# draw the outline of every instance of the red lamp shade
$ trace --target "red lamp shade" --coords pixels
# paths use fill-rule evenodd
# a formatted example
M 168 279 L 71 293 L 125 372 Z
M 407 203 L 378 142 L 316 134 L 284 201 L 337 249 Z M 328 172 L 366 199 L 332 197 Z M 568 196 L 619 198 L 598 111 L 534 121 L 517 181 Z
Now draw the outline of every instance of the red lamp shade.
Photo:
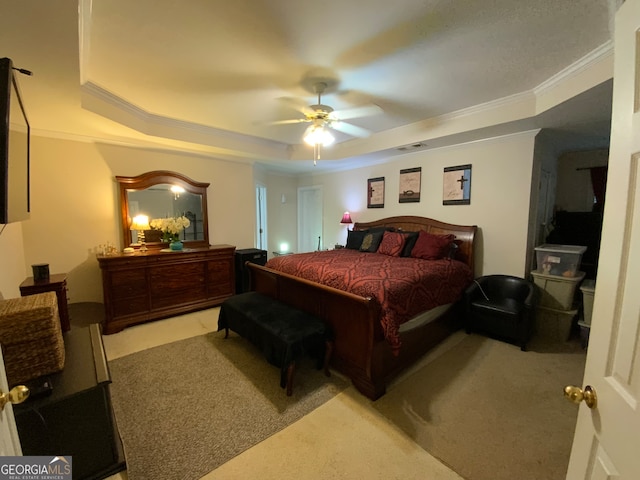
M 349 213 L 348 211 L 344 213 L 342 218 L 340 222 L 342 224 L 351 224 L 353 223 Z

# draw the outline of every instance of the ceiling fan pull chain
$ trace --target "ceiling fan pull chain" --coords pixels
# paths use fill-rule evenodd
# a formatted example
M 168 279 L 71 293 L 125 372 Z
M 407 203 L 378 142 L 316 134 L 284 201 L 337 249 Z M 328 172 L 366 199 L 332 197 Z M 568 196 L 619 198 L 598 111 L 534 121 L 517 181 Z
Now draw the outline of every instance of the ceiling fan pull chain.
M 321 144 L 316 143 L 315 145 L 314 143 L 314 159 L 313 163 L 315 167 L 318 160 L 320 160 L 320 152 Z

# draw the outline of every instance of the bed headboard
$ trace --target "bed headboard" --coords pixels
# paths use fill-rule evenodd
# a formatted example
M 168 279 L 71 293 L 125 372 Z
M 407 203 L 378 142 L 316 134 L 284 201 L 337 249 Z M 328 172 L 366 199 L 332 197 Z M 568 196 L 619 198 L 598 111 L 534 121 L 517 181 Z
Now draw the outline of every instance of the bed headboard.
M 453 234 L 459 247 L 457 258 L 466 263 L 474 271 L 474 248 L 475 234 L 477 230 L 477 225 L 469 226 L 449 224 L 425 217 L 413 216 L 397 216 L 395 217 L 390 217 L 370 222 L 354 222 L 354 230 L 364 230 L 375 227 L 393 227 L 397 230 L 406 232 L 419 231 L 426 231 L 433 234 L 440 235 Z

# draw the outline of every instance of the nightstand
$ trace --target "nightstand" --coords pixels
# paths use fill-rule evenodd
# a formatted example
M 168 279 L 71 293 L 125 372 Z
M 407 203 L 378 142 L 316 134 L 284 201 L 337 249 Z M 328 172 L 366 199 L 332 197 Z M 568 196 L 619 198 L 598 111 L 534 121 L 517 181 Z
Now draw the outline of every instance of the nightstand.
M 62 331 L 66 333 L 70 328 L 69 314 L 68 312 L 66 274 L 51 274 L 48 280 L 35 282 L 33 277 L 29 277 L 20 284 L 20 288 L 21 296 L 25 296 L 52 291 L 56 293 L 58 305 L 58 310 Z

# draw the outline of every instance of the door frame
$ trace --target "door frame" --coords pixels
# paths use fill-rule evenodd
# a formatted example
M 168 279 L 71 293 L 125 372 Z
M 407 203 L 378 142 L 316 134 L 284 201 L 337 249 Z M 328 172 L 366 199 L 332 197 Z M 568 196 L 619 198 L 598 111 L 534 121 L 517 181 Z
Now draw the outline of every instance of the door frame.
M 255 187 L 256 191 L 256 222 L 255 243 L 255 247 L 259 249 L 266 250 L 268 245 L 267 226 L 267 187 L 257 182 Z

